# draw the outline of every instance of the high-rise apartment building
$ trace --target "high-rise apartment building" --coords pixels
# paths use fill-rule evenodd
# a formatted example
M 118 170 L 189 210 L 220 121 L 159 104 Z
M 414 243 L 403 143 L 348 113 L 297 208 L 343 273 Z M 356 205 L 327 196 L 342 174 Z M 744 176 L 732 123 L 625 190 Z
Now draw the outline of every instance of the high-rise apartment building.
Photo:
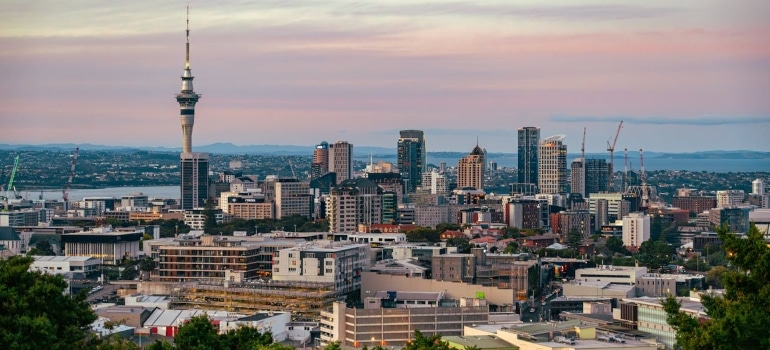
M 329 146 L 326 141 L 322 141 L 321 143 L 317 145 L 314 151 L 312 164 L 311 165 L 311 179 L 315 179 L 319 178 L 328 172 L 329 172 Z
M 457 187 L 461 189 L 471 187 L 482 191 L 484 187 L 484 179 L 486 164 L 486 151 L 477 144 L 471 152 L 470 154 L 460 159 L 458 163 L 458 170 Z
M 724 190 L 722 191 L 717 191 L 716 194 L 717 208 L 728 208 L 735 207 L 739 205 L 744 202 L 745 196 L 745 192 L 742 190 Z
M 397 145 L 397 164 L 402 178 L 405 182 L 406 191 L 410 193 L 414 192 L 418 187 L 422 186 L 422 173 L 426 171 L 427 163 L 425 139 L 423 130 L 401 130 L 399 139 Z
M 184 210 L 203 207 L 205 206 L 208 194 L 208 184 L 209 160 L 208 153 L 203 153 L 194 152 L 190 153 L 183 153 L 180 155 L 181 191 L 181 197 L 180 208 Z
M 622 239 L 625 246 L 640 247 L 642 243 L 650 239 L 650 217 L 643 213 L 639 212 L 635 212 L 623 217 Z
M 444 173 L 439 173 L 436 168 L 432 171 L 423 173 L 423 178 L 422 182 L 423 192 L 433 194 L 446 194 L 450 191 L 449 187 L 448 179 Z
M 326 217 L 329 222 L 329 227 L 331 232 L 357 232 L 359 224 L 367 225 L 378 224 L 382 223 L 382 214 L 383 206 L 382 189 L 374 183 L 365 178 L 359 178 L 355 179 L 349 179 L 341 182 L 331 190 L 329 195 L 326 200 Z
M 570 193 L 576 193 L 580 194 L 584 199 L 586 196 L 586 188 L 585 179 L 586 175 L 585 168 L 585 163 L 583 158 L 575 158 L 571 164 L 570 171 Z
M 610 191 L 608 187 L 609 181 L 608 177 L 609 171 L 609 166 L 605 159 L 587 159 L 584 161 L 585 175 L 584 179 L 585 189 L 584 197 L 593 193 L 602 193 Z
M 540 139 L 540 129 L 536 127 L 523 127 L 518 130 L 518 183 L 525 183 L 538 184 L 538 150 Z
M 192 153 L 192 135 L 195 113 L 195 106 L 201 96 L 193 90 L 193 77 L 191 73 L 190 64 L 189 18 L 187 20 L 188 25 L 186 31 L 186 62 L 182 77 L 182 84 L 180 93 L 175 96 L 180 108 L 180 117 L 183 134 L 183 149 L 180 158 L 181 182 L 180 186 L 181 198 L 180 209 L 191 209 L 197 207 L 203 207 L 208 197 L 208 178 L 209 162 L 207 153 Z
M 762 179 L 755 179 L 752 183 L 752 190 L 751 194 L 761 196 L 765 194 L 765 187 L 764 180 Z
M 279 179 L 270 183 L 274 188 L 275 218 L 279 219 L 295 215 L 311 218 L 312 206 L 312 198 L 310 191 L 309 182 L 302 182 L 295 179 Z
M 340 183 L 345 180 L 354 178 L 352 169 L 353 163 L 353 145 L 345 141 L 338 141 L 333 144 L 328 145 L 328 168 L 329 172 L 335 172 L 337 183 Z
M 538 182 L 539 192 L 545 194 L 566 194 L 567 190 L 567 165 L 566 161 L 567 155 L 567 147 L 563 142 L 565 135 L 555 135 L 542 140 L 539 145 L 538 160 Z

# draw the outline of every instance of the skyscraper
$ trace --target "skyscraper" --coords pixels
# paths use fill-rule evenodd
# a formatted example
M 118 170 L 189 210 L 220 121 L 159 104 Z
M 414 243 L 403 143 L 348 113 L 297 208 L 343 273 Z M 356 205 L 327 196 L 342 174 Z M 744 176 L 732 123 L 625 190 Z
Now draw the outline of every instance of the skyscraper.
M 181 183 L 180 181 L 181 200 L 180 205 L 181 209 L 190 209 L 204 206 L 208 195 L 208 180 L 209 162 L 207 153 L 192 153 L 192 135 L 195 112 L 195 106 L 201 96 L 193 90 L 193 78 L 190 67 L 189 18 L 189 8 L 188 10 L 186 33 L 186 62 L 182 77 L 181 91 L 175 96 L 180 108 L 180 116 L 183 135 L 183 148 L 180 157 Z
M 575 158 L 571 164 L 570 171 L 570 184 L 571 189 L 570 193 L 579 193 L 584 199 L 586 196 L 586 175 L 585 162 L 583 158 Z
M 333 144 L 328 145 L 328 160 L 329 172 L 336 172 L 336 179 L 338 184 L 345 180 L 353 178 L 352 166 L 353 164 L 353 145 L 345 141 L 338 141 Z
M 567 147 L 562 142 L 566 135 L 556 135 L 544 139 L 540 142 L 538 158 L 538 178 L 539 192 L 545 194 L 566 194 L 567 186 L 567 166 L 566 162 L 567 154 Z
M 415 192 L 416 188 L 422 186 L 422 174 L 426 169 L 426 152 L 424 132 L 420 130 L 401 130 L 399 139 L 397 145 L 398 154 L 397 155 L 397 162 L 402 179 L 406 182 L 406 190 L 410 193 Z
M 584 197 L 589 196 L 593 193 L 601 193 L 609 191 L 609 163 L 604 159 L 586 159 L 584 164 L 585 168 L 585 190 Z
M 477 144 L 469 155 L 460 159 L 458 163 L 458 170 L 457 187 L 461 189 L 463 188 L 472 187 L 479 190 L 483 190 L 484 186 L 484 177 L 486 165 L 486 151 L 480 147 Z
M 538 151 L 540 135 L 540 129 L 536 127 L 523 127 L 518 130 L 518 183 L 525 183 L 538 184 Z
M 317 145 L 314 151 L 313 160 L 311 167 L 311 179 L 315 179 L 319 178 L 328 172 L 329 172 L 329 146 L 326 141 L 322 141 L 321 143 Z

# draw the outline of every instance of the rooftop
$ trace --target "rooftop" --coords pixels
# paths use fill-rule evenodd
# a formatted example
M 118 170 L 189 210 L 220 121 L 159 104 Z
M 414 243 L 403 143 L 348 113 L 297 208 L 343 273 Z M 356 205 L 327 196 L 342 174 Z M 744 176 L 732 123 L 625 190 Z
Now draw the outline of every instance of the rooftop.
M 99 262 L 100 260 L 96 258 L 88 256 L 34 256 L 35 262 L 83 262 L 92 261 Z
M 487 335 L 481 336 L 446 336 L 442 337 L 442 340 L 466 347 L 475 346 L 480 349 L 517 349 L 519 348 L 495 336 Z

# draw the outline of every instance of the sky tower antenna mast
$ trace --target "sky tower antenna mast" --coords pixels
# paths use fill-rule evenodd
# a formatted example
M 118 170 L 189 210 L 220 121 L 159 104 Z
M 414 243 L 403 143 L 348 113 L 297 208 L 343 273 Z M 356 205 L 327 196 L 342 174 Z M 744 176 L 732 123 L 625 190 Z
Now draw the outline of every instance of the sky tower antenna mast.
M 586 127 L 584 127 L 583 136 L 581 147 L 581 155 L 583 162 L 584 165 L 585 163 L 585 145 L 586 131 Z M 585 165 L 584 166 L 585 168 Z

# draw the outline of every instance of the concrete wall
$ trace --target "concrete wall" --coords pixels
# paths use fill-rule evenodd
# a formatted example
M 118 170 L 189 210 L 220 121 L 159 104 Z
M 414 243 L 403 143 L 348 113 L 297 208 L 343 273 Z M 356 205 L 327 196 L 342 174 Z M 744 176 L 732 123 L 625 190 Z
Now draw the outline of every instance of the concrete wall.
M 146 282 L 138 282 L 136 292 L 146 295 L 171 295 L 174 289 L 182 286 L 178 283 L 174 282 Z
M 463 297 L 471 298 L 475 298 L 477 292 L 483 292 L 488 303 L 499 305 L 509 305 L 514 303 L 517 291 L 512 289 L 500 289 L 493 287 L 487 287 L 479 285 L 474 285 L 456 282 L 438 281 L 430 279 L 411 278 L 399 275 L 380 275 L 375 272 L 363 271 L 362 276 L 361 295 L 363 299 L 368 296 L 372 296 L 378 291 L 418 291 L 425 292 L 446 291 L 446 297 L 452 299 L 459 299 Z

